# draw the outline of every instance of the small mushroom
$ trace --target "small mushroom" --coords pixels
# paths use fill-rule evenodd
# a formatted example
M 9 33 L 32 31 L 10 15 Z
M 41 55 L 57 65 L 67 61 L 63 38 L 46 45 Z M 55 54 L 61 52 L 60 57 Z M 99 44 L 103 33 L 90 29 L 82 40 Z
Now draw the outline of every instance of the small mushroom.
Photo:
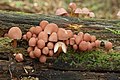
M 120 18 L 120 12 L 119 10 L 117 14 L 118 18 Z
M 45 41 L 41 39 L 37 41 L 37 47 L 41 49 L 44 47 L 45 47 Z
M 70 44 L 70 41 L 69 40 L 65 40 L 65 44 L 68 45 Z
M 41 50 L 39 48 L 35 48 L 33 52 L 35 57 L 40 57 L 41 55 Z
M 75 39 L 75 43 L 78 45 L 83 39 L 80 35 L 77 35 Z
M 59 40 L 67 40 L 69 38 L 68 35 L 67 31 L 63 28 L 59 28 L 57 34 Z
M 15 55 L 15 59 L 19 62 L 20 62 L 24 60 L 23 55 L 24 54 L 19 53 Z
M 47 59 L 45 55 L 41 55 L 39 59 L 39 60 L 41 63 L 45 63 Z
M 25 40 L 27 40 L 27 37 L 25 33 L 23 36 L 24 41 Z
M 32 47 L 36 46 L 36 38 L 32 37 L 33 38 L 30 38 L 29 42 L 29 46 L 33 46 Z
M 29 54 L 30 58 L 36 58 L 33 51 L 32 50 Z
M 77 8 L 74 13 L 76 16 L 77 17 L 80 15 L 78 14 L 82 14 L 82 10 L 79 8 Z
M 35 27 L 34 26 L 30 28 L 29 30 L 33 35 L 35 31 Z
M 32 37 L 32 33 L 31 32 L 27 32 L 26 35 L 26 36 L 28 40 Z
M 70 38 L 70 45 L 74 45 L 75 43 L 75 38 Z
M 45 32 L 43 31 L 39 33 L 38 38 L 39 39 L 41 39 L 45 41 L 46 43 L 48 40 L 48 34 Z
M 82 14 L 88 15 L 89 13 L 89 9 L 85 7 L 83 8 L 82 9 Z
M 77 50 L 78 48 L 77 44 L 74 44 L 73 47 L 74 50 Z
M 79 45 L 79 49 L 82 51 L 86 51 L 88 48 L 87 42 L 86 41 L 82 41 Z
M 65 43 L 61 42 L 57 42 L 54 47 L 54 53 L 59 52 L 58 54 L 63 51 L 65 54 L 67 51 L 67 45 L 66 47 Z M 61 47 L 62 50 L 60 50 Z
M 87 42 L 88 48 L 87 50 L 90 51 L 92 50 L 92 44 L 89 42 Z
M 53 49 L 54 48 L 54 44 L 52 42 L 48 42 L 47 45 L 47 46 L 49 49 Z
M 58 33 L 54 32 L 49 36 L 49 41 L 53 42 L 57 42 L 58 40 L 57 34 Z
M 49 50 L 49 56 L 52 57 L 54 53 L 53 50 Z
M 83 39 L 85 41 L 90 41 L 91 39 L 91 37 L 89 33 L 85 33 Z
M 17 39 L 21 39 L 22 35 L 22 32 L 19 27 L 13 27 L 9 29 L 8 34 L 9 38 L 13 39 L 13 47 L 16 48 L 17 46 Z
M 55 15 L 63 16 L 68 14 L 66 10 L 63 8 L 59 8 L 58 10 L 57 8 Z
M 37 38 L 37 35 L 35 34 L 33 34 L 32 37 Z
M 92 12 L 89 12 L 89 16 L 90 18 L 94 18 L 95 16 L 96 15 Z
M 110 42 L 106 42 L 105 45 L 105 49 L 108 50 L 112 49 L 112 43 Z
M 43 29 L 39 26 L 36 26 L 34 32 L 34 33 L 38 35 L 42 30 Z
M 91 38 L 91 42 L 94 42 L 96 40 L 96 36 L 92 35 Z
M 42 52 L 45 56 L 46 55 L 50 52 L 49 51 L 48 47 L 44 47 L 42 50 Z
M 68 34 L 68 37 L 71 38 L 73 37 L 73 32 L 70 30 L 66 30 Z
M 76 3 L 71 2 L 69 5 L 69 7 L 73 10 L 71 11 L 75 11 L 77 7 L 76 4 Z
M 45 27 L 44 32 L 48 33 L 46 34 L 51 34 L 53 32 L 57 32 L 58 31 L 58 27 L 55 23 L 51 23 L 49 24 Z
M 101 40 L 100 42 L 100 40 L 96 40 L 95 42 L 95 46 L 96 48 L 100 47 Z
M 43 31 L 44 29 L 49 23 L 48 21 L 44 20 L 39 23 L 41 24 L 39 24 L 42 29 Z
M 33 47 L 29 47 L 28 46 L 27 51 L 29 54 L 32 50 L 33 52 Z

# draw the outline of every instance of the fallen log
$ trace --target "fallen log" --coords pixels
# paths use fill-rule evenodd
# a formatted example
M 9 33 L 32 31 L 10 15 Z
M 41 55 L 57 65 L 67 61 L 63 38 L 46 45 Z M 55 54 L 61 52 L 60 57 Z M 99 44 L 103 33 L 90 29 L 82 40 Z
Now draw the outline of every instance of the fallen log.
M 80 71 L 108 72 L 116 72 L 115 76 L 119 77 L 120 75 L 118 75 L 116 74 L 120 72 L 120 60 L 119 62 L 120 56 L 120 33 L 119 35 L 120 27 L 120 20 L 108 20 L 100 19 L 102 20 L 92 19 L 83 19 L 68 17 L 63 17 L 51 15 L 50 16 L 46 15 L 32 14 L 23 13 L 15 12 L 10 12 L 0 11 L 0 37 L 1 35 L 0 44 L 0 70 L 0 74 L 4 74 L 4 76 L 0 76 L 2 78 L 4 78 L 5 75 L 10 75 L 6 77 L 6 79 L 12 77 L 10 78 L 14 78 L 15 77 L 20 79 L 22 77 L 31 75 L 30 76 L 38 77 L 40 75 L 43 75 L 39 78 L 43 80 L 47 79 L 50 79 L 51 76 L 51 80 L 56 80 L 61 78 L 61 80 L 65 79 L 68 80 L 70 80 L 77 79 L 75 80 L 82 79 L 84 75 Z M 105 53 L 107 52 L 100 50 L 102 49 L 93 51 L 84 53 L 85 52 L 75 52 L 70 48 L 66 54 L 62 53 L 61 54 L 57 59 L 55 58 L 49 58 L 45 64 L 41 64 L 37 59 L 34 60 L 29 58 L 26 52 L 26 49 L 27 43 L 24 41 L 23 40 L 18 43 L 19 47 L 17 48 L 12 48 L 10 42 L 11 44 L 11 40 L 7 38 L 2 38 L 3 36 L 8 30 L 10 28 L 13 26 L 17 26 L 21 28 L 24 34 L 31 26 L 35 26 L 39 25 L 39 22 L 43 20 L 46 20 L 50 22 L 53 22 L 59 25 L 59 27 L 63 27 L 67 29 L 71 29 L 76 33 L 80 31 L 86 32 L 96 35 L 98 39 L 103 40 L 108 40 L 112 41 L 114 45 L 114 49 L 108 54 Z M 19 63 L 15 61 L 13 54 L 19 52 L 24 53 L 25 59 L 23 62 Z M 66 78 L 68 77 L 65 78 L 65 75 L 70 77 Z M 111 31 L 111 29 L 113 30 L 115 31 Z M 47 73 L 47 78 L 46 76 Z M 80 74 L 78 75 L 75 74 Z M 99 79 L 101 78 L 96 78 Z

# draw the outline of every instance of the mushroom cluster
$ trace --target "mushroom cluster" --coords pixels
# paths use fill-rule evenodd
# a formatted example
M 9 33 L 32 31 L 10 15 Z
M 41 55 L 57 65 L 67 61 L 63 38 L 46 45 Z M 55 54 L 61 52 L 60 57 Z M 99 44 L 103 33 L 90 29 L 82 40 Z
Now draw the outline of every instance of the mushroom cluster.
M 59 8 L 57 9 L 55 14 L 61 16 L 68 16 L 79 17 L 80 16 L 86 18 L 91 17 L 89 18 L 94 18 L 95 16 L 95 14 L 89 10 L 89 9 L 85 7 L 81 9 L 82 8 L 77 8 L 76 4 L 72 2 L 70 3 L 68 8 L 71 10 L 68 12 L 63 8 Z
M 58 28 L 58 26 L 54 23 L 49 23 L 48 21 L 42 20 L 44 21 L 41 21 L 39 26 L 31 27 L 27 33 L 23 35 L 23 39 L 27 40 L 29 45 L 28 50 L 27 48 L 27 52 L 28 52 L 30 57 L 33 58 L 39 58 L 39 60 L 41 63 L 45 63 L 47 59 L 47 57 L 51 57 L 55 56 L 55 57 L 59 55 L 62 50 L 65 54 L 67 51 L 67 46 L 70 45 L 74 50 L 83 51 L 89 51 L 94 49 L 99 48 L 102 42 L 102 41 L 96 39 L 96 36 L 92 35 L 91 35 L 88 33 L 79 32 L 78 34 L 72 34 L 74 33 L 70 30 L 66 30 L 63 28 Z M 108 50 L 112 49 L 112 44 L 111 42 L 107 42 L 103 45 L 105 45 L 106 50 Z

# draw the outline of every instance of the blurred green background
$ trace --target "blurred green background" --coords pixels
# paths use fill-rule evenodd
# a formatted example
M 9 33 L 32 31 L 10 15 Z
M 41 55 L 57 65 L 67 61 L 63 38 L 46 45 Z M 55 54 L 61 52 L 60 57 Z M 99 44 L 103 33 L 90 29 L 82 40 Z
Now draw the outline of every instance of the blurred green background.
M 0 0 L 0 10 L 15 11 L 19 11 L 31 13 L 44 14 L 55 14 L 56 9 L 62 7 L 66 9 L 68 8 L 68 4 L 71 2 L 75 2 L 77 5 L 77 7 L 81 8 L 86 7 L 95 13 L 97 19 L 98 18 L 114 19 L 118 18 L 117 17 L 116 15 L 117 13 L 120 9 L 120 0 Z

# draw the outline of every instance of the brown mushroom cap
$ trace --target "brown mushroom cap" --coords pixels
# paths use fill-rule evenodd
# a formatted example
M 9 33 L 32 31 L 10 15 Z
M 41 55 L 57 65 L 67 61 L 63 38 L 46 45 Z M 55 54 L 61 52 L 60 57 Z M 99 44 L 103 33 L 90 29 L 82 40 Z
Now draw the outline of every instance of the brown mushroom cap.
M 41 63 L 45 63 L 47 59 L 45 55 L 41 55 L 39 59 L 39 60 Z
M 43 29 L 39 26 L 36 26 L 34 30 L 35 35 L 36 34 L 39 34 L 42 30 Z
M 44 47 L 45 47 L 45 41 L 41 39 L 37 41 L 37 47 L 41 49 Z
M 34 52 L 32 50 L 29 54 L 30 58 L 35 58 Z
M 91 42 L 92 47 L 93 47 L 97 46 L 95 44 L 95 42 Z
M 29 42 L 29 46 L 33 46 L 32 47 L 36 46 L 36 38 L 32 37 L 33 38 L 30 38 Z
M 13 27 L 9 29 L 8 34 L 9 38 L 14 39 L 21 39 L 22 35 L 22 32 L 19 27 Z
M 83 39 L 83 37 L 79 35 L 77 35 L 75 39 L 75 43 L 78 45 Z
M 88 41 L 92 40 L 91 39 L 91 38 L 90 34 L 86 33 L 85 32 L 83 39 L 83 40 Z
M 59 28 L 57 34 L 59 40 L 67 40 L 69 38 L 68 35 L 67 31 L 63 28 Z
M 58 40 L 57 34 L 58 33 L 54 32 L 49 36 L 49 41 L 53 42 L 57 42 Z
M 92 50 L 92 44 L 89 42 L 87 42 L 88 48 L 87 50 L 90 51 Z
M 110 42 L 106 42 L 105 45 L 105 49 L 108 50 L 112 49 L 112 43 Z
M 94 18 L 95 16 L 96 15 L 92 12 L 89 12 L 89 17 Z
M 95 43 L 95 47 L 100 47 L 101 40 L 100 42 L 100 40 L 96 40 Z
M 37 36 L 38 35 L 34 34 L 31 36 L 37 38 Z
M 75 38 L 70 38 L 70 45 L 74 45 L 75 43 Z
M 45 27 L 44 32 L 48 33 L 46 34 L 51 34 L 53 32 L 57 32 L 58 31 L 58 27 L 55 23 L 51 23 L 49 24 Z
M 66 45 L 69 45 L 70 43 L 69 39 L 68 41 L 67 39 L 65 42 Z
M 89 13 L 89 9 L 87 8 L 82 8 L 82 13 L 88 15 Z
M 37 48 L 35 48 L 33 52 L 35 57 L 40 57 L 41 55 L 41 50 Z
M 54 48 L 54 44 L 52 42 L 48 42 L 47 45 L 47 46 L 49 49 L 53 49 Z
M 70 30 L 66 30 L 68 34 L 69 39 L 70 38 L 73 37 L 73 32 Z
M 94 42 L 96 40 L 96 36 L 92 35 L 91 38 L 91 42 Z
M 51 58 L 54 54 L 53 50 L 49 50 L 49 55 Z
M 27 40 L 27 37 L 25 33 L 23 36 L 24 41 L 25 40 Z
M 27 39 L 30 39 L 32 37 L 32 33 L 31 32 L 27 32 L 26 35 Z
M 28 46 L 27 51 L 29 54 L 32 50 L 33 52 L 33 47 L 29 47 Z
M 70 9 L 71 8 L 74 12 L 76 8 L 77 8 L 76 3 L 71 2 L 69 5 Z
M 49 24 L 49 22 L 45 20 L 44 20 L 39 23 L 41 24 L 39 24 L 42 29 L 43 31 L 45 27 L 47 27 L 45 26 Z
M 87 42 L 86 41 L 82 41 L 79 45 L 79 49 L 82 51 L 86 51 L 88 48 Z
M 41 39 L 45 41 L 46 43 L 48 40 L 48 34 L 45 32 L 43 31 L 39 33 L 38 38 L 39 39 Z
M 63 8 L 59 8 L 58 10 L 57 8 L 55 15 L 57 15 L 61 16 L 67 14 L 67 11 Z
M 82 14 L 82 10 L 79 8 L 77 8 L 74 13 L 77 14 Z
M 19 62 L 23 61 L 24 59 L 23 60 L 23 55 L 20 53 L 19 53 L 15 55 L 15 59 Z
M 33 35 L 35 31 L 35 27 L 34 26 L 30 28 L 29 30 Z
M 78 48 L 77 44 L 74 44 L 73 47 L 74 50 L 77 50 Z
M 42 52 L 45 56 L 46 55 L 50 52 L 49 51 L 48 47 L 44 47 L 42 50 Z

